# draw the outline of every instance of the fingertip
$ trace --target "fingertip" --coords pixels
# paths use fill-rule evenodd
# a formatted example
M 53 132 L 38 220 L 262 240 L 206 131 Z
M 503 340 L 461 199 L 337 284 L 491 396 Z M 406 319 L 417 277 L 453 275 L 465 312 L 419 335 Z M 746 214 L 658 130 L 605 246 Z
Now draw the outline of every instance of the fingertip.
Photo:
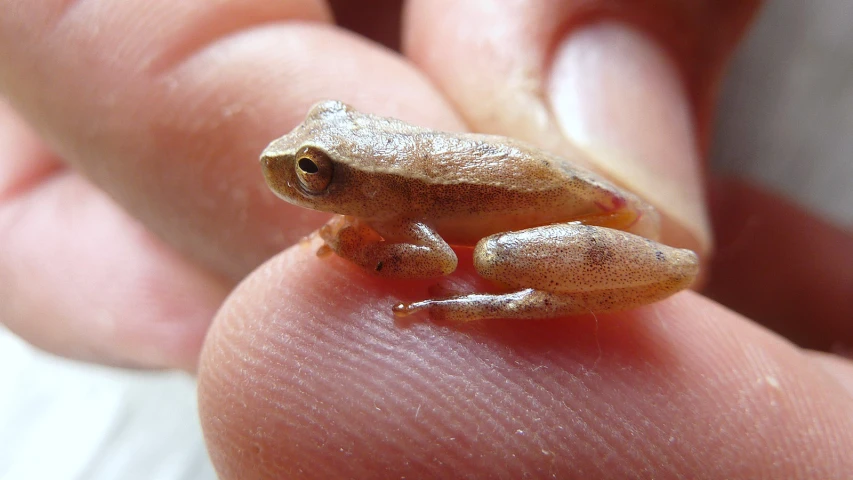
M 80 360 L 133 368 L 181 368 L 191 371 L 195 369 L 203 338 L 213 314 L 227 292 L 227 283 L 183 258 L 144 229 L 101 192 L 73 173 L 65 171 L 39 180 L 0 205 L 0 278 L 0 321 L 33 345 L 59 355 Z
M 704 206 L 700 157 L 689 98 L 678 68 L 667 53 L 654 39 L 624 23 L 609 22 L 589 25 L 569 33 L 559 42 L 555 52 L 547 88 L 548 100 L 558 126 L 565 137 L 588 153 L 598 169 L 615 181 L 654 205 L 663 217 L 663 238 L 666 243 L 694 250 L 705 256 L 711 249 L 710 229 Z
M 404 285 L 361 274 L 336 258 L 318 259 L 310 249 L 294 247 L 262 266 L 235 291 L 219 313 L 205 344 L 199 376 L 199 408 L 212 460 L 221 478 L 279 478 L 299 475 L 305 478 L 369 477 L 381 472 L 390 477 L 419 477 L 581 475 L 585 478 L 607 478 L 644 469 L 654 476 L 694 476 L 699 471 L 719 479 L 762 473 L 783 478 L 786 472 L 810 469 L 829 478 L 850 466 L 835 451 L 853 443 L 843 418 L 849 402 L 840 402 L 813 372 L 796 362 L 800 355 L 789 345 L 693 293 L 683 292 L 662 303 L 624 314 L 573 317 L 549 321 L 500 321 L 453 325 L 395 322 L 390 310 Z M 750 432 L 758 430 L 767 444 L 756 444 Z M 805 433 L 817 420 L 821 434 Z

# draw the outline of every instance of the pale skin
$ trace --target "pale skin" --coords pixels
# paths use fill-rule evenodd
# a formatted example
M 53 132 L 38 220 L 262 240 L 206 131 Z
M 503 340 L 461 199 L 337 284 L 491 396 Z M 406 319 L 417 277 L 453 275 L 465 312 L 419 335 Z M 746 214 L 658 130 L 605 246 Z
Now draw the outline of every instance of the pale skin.
M 295 205 L 338 214 L 318 231 L 324 243 L 317 254 L 332 252 L 380 276 L 400 278 L 432 278 L 453 273 L 458 260 L 451 246 L 472 247 L 476 271 L 505 290 L 497 293 L 444 292 L 440 297 L 393 307 L 399 317 L 426 310 L 433 318 L 460 321 L 495 318 L 540 318 L 631 309 L 661 300 L 691 285 L 698 272 L 698 258 L 694 252 L 657 243 L 659 217 L 654 209 L 636 196 L 576 166 L 569 160 L 506 137 L 432 131 L 396 120 L 361 113 L 337 100 L 314 104 L 303 123 L 265 148 L 260 159 L 268 185 L 279 197 Z
M 374 32 L 390 31 L 388 16 L 374 13 L 383 2 L 335 2 L 367 20 L 355 33 L 353 15 L 315 13 L 328 2 L 307 0 L 158 2 L 31 2 L 13 0 L 0 6 L 0 90 L 11 102 L 0 113 L 0 322 L 26 340 L 54 354 L 136 368 L 180 368 L 198 372 L 200 420 L 219 479 L 423 477 L 428 478 L 718 478 L 843 479 L 853 470 L 853 403 L 847 393 L 853 374 L 848 360 L 801 349 L 794 342 L 820 349 L 853 345 L 853 236 L 771 195 L 690 175 L 678 166 L 703 161 L 682 151 L 680 144 L 708 146 L 720 83 L 753 1 L 462 2 L 407 0 L 401 33 L 408 46 L 400 53 L 371 41 Z M 393 299 L 427 299 L 427 285 L 444 280 L 402 281 L 370 276 L 337 255 L 316 258 L 317 243 L 290 246 L 330 217 L 277 200 L 262 182 L 257 157 L 266 144 L 301 122 L 318 96 L 350 100 L 360 109 L 442 129 L 488 131 L 534 141 L 571 160 L 573 156 L 559 143 L 560 127 L 540 114 L 559 110 L 548 89 L 568 82 L 561 72 L 584 81 L 567 84 L 592 101 L 570 106 L 580 120 L 616 111 L 599 124 L 626 161 L 599 167 L 622 175 L 651 161 L 674 173 L 645 183 L 628 176 L 631 191 L 648 200 L 648 191 L 676 184 L 687 193 L 707 185 L 708 195 L 676 196 L 659 203 L 665 244 L 687 246 L 678 228 L 698 236 L 712 225 L 718 256 L 699 250 L 710 291 L 724 287 L 730 295 L 715 302 L 688 291 L 647 309 L 550 321 L 485 321 L 461 329 L 440 327 L 390 319 Z M 672 84 L 637 80 L 650 66 L 644 56 L 609 37 L 589 38 L 590 22 L 609 19 L 650 37 L 663 56 L 681 51 Z M 683 90 L 692 132 L 650 122 L 650 113 Z M 484 292 L 470 262 L 471 250 L 456 249 L 460 262 L 451 283 Z M 564 38 L 581 40 L 574 68 L 554 68 Z M 692 205 L 714 213 L 712 222 L 680 215 L 671 206 Z M 198 444 L 169 445 L 170 458 L 196 459 Z M 754 65 L 765 74 L 786 78 L 793 62 L 769 71 L 766 63 Z M 44 382 L 28 374 L 21 386 L 56 384 L 53 366 Z M 798 171 L 828 173 L 816 157 Z M 832 129 L 814 129 L 813 143 L 830 141 Z M 640 135 L 616 144 L 633 124 L 639 123 Z M 792 341 L 756 324 L 766 319 Z M 668 159 L 645 153 L 674 152 Z M 826 91 L 809 94 L 820 103 Z M 169 440 L 148 432 L 152 442 Z M 584 141 L 568 131 L 567 141 Z

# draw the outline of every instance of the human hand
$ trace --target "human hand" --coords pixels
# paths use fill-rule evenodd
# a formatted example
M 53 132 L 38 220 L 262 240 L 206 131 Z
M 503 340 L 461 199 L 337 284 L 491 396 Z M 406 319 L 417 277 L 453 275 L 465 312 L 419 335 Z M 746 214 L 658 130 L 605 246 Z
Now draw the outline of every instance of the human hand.
M 591 152 L 599 169 L 659 206 L 666 219 L 664 242 L 708 252 L 710 235 L 705 221 L 698 145 L 704 144 L 717 74 L 754 6 L 739 2 L 704 2 L 705 9 L 679 10 L 678 2 L 661 2 L 657 15 L 644 15 L 651 4 L 608 2 L 605 18 L 635 25 L 635 31 L 616 29 L 612 23 L 580 29 L 572 2 L 543 2 L 484 9 L 476 3 L 410 2 L 405 33 L 407 60 L 328 24 L 328 10 L 321 2 L 137 3 L 80 2 L 4 3 L 0 20 L 0 87 L 20 113 L 63 158 L 60 164 L 7 113 L 6 141 L 0 226 L 9 241 L 0 261 L 3 297 L 16 299 L 0 307 L 3 321 L 31 342 L 62 354 L 112 363 L 193 368 L 207 322 L 233 284 L 269 256 L 320 224 L 324 217 L 275 201 L 260 179 L 256 156 L 265 143 L 295 125 L 315 99 L 340 98 L 360 109 L 437 128 L 481 130 L 517 136 L 558 152 L 562 143 L 573 140 Z M 819 360 L 698 295 L 686 293 L 658 305 L 625 314 L 529 323 L 493 322 L 459 330 L 420 324 L 401 329 L 388 315 L 394 298 L 422 296 L 427 283 L 396 285 L 373 279 L 337 259 L 317 260 L 308 249 L 295 246 L 255 271 L 220 310 L 206 346 L 199 380 L 202 417 L 214 461 L 223 478 L 279 477 L 301 471 L 308 475 L 511 475 L 526 472 L 563 476 L 792 476 L 798 471 L 829 478 L 844 470 L 851 439 L 849 393 L 817 364 L 850 370 L 836 359 Z M 668 55 L 636 31 L 651 32 L 676 60 L 673 68 Z M 459 277 L 476 284 L 470 265 L 461 265 Z M 817 295 L 809 300 L 823 306 L 830 299 Z

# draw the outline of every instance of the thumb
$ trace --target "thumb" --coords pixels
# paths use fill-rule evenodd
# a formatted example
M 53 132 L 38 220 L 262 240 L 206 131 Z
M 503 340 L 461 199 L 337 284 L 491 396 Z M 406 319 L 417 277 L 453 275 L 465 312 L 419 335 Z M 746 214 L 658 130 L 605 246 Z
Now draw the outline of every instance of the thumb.
M 731 50 L 759 2 L 644 0 L 510 2 L 497 9 L 483 1 L 462 2 L 413 0 L 408 8 L 404 50 L 439 85 L 474 130 L 507 135 L 530 141 L 557 153 L 570 151 L 579 146 L 588 152 L 589 166 L 652 203 L 663 214 L 663 242 L 707 254 L 711 247 L 710 230 L 704 204 L 701 151 L 717 79 Z

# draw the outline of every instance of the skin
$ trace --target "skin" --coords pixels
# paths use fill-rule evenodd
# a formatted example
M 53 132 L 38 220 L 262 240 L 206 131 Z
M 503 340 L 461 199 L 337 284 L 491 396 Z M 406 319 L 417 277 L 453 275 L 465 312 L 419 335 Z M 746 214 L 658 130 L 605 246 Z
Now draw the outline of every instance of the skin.
M 395 306 L 395 313 L 402 316 L 426 309 L 434 318 L 461 321 L 491 318 L 542 318 L 584 313 L 626 310 L 658 301 L 691 285 L 699 270 L 696 253 L 656 243 L 660 221 L 654 209 L 632 194 L 560 158 L 513 139 L 489 135 L 441 132 L 418 127 L 396 120 L 361 113 L 337 100 L 314 104 L 303 123 L 268 146 L 260 157 L 266 181 L 276 195 L 298 206 L 339 214 L 318 231 L 325 243 L 317 254 L 335 253 L 380 276 L 400 278 L 428 278 L 446 275 L 456 270 L 458 260 L 450 245 L 473 247 L 474 267 L 482 276 L 504 287 L 504 292 L 494 294 L 446 292 L 439 298 Z
M 218 479 L 339 478 L 463 478 L 848 479 L 853 468 L 853 367 L 842 357 L 810 353 L 794 345 L 812 337 L 815 348 L 853 344 L 853 236 L 754 188 L 714 188 L 703 196 L 702 184 L 714 184 L 701 155 L 687 155 L 678 145 L 706 145 L 721 71 L 756 2 L 742 1 L 619 0 L 509 2 L 425 0 L 406 1 L 405 26 L 389 34 L 404 43 L 401 54 L 372 41 L 390 26 L 370 2 L 339 2 L 364 18 L 323 12 L 327 2 L 249 0 L 161 2 L 87 0 L 82 2 L 1 0 L 0 15 L 0 91 L 11 103 L 0 114 L 0 321 L 21 337 L 58 355 L 139 367 L 198 369 L 200 417 Z M 254 159 L 267 142 L 301 122 L 311 104 L 321 98 L 344 98 L 360 109 L 443 130 L 496 132 L 563 153 L 553 121 L 540 113 L 560 110 L 543 85 L 565 85 L 589 100 L 568 110 L 583 119 L 604 117 L 601 130 L 626 164 L 660 167 L 629 189 L 647 199 L 673 185 L 697 194 L 657 203 L 666 243 L 705 252 L 676 233 L 701 231 L 701 216 L 680 215 L 694 223 L 681 227 L 665 209 L 711 209 L 718 255 L 710 261 L 708 284 L 736 294 L 749 319 L 689 291 L 638 310 L 566 320 L 478 322 L 462 329 L 416 323 L 407 329 L 388 318 L 389 298 L 419 298 L 429 283 L 375 278 L 337 258 L 319 259 L 305 247 L 285 248 L 329 219 L 325 214 L 279 202 L 263 182 Z M 678 70 L 671 84 L 637 78 L 652 65 L 635 49 L 583 23 L 597 7 L 595 19 L 621 23 L 643 36 Z M 649 114 L 668 104 L 687 105 L 694 131 L 649 123 Z M 576 57 L 602 63 L 552 70 L 554 45 L 584 39 Z M 461 255 L 453 284 L 483 288 L 467 255 Z M 756 324 L 764 318 L 784 322 L 788 340 Z M 50 462 L 56 453 L 47 448 L 41 457 Z M 85 438 L 92 428 L 76 421 Z

